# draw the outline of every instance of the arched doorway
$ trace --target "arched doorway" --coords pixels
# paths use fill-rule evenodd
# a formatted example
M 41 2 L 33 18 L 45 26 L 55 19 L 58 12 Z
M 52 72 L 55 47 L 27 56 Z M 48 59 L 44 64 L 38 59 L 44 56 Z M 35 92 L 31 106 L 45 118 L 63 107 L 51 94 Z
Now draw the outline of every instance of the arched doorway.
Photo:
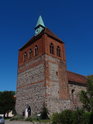
M 28 117 L 31 116 L 31 107 L 29 105 L 28 110 Z
M 27 118 L 31 116 L 31 107 L 28 105 L 26 105 L 25 112 L 25 118 Z

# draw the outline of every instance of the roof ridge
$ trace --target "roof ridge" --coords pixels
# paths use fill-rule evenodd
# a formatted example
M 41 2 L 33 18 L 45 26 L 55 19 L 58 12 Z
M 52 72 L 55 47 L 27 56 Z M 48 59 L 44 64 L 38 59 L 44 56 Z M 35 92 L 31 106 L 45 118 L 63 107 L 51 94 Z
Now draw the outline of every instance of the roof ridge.
M 73 72 L 67 71 L 67 73 L 68 81 L 81 83 L 86 84 L 87 82 L 87 77 L 83 75 L 78 74 Z
M 26 46 L 32 41 L 36 41 L 36 39 L 37 39 L 43 35 L 44 34 L 46 34 L 50 37 L 60 42 L 61 43 L 65 43 L 60 39 L 51 31 L 49 31 L 51 30 L 45 27 L 41 32 L 41 33 L 37 35 L 32 37 L 32 38 L 28 40 L 28 42 L 23 45 L 19 50 L 21 50 Z
M 68 70 L 66 71 L 77 75 L 79 75 L 85 77 L 87 76 L 80 74 L 79 74 L 75 72 L 72 72 Z

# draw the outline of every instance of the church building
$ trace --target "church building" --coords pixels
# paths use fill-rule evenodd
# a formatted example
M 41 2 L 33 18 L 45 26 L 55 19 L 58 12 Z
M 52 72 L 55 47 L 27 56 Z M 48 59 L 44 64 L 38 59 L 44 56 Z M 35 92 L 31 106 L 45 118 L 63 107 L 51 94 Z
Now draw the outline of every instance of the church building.
M 45 105 L 48 110 L 50 114 L 55 112 L 59 112 L 66 109 L 74 109 L 81 106 L 81 104 L 79 100 L 79 92 L 82 90 L 86 90 L 86 88 L 87 80 L 85 76 L 75 73 L 68 71 L 66 65 L 66 58 L 65 51 L 64 42 L 53 33 L 45 26 L 41 16 L 38 19 L 35 29 L 35 34 L 23 47 L 19 49 L 18 62 L 17 86 L 16 97 L 16 108 L 17 114 L 23 115 L 24 111 L 29 108 L 30 113 L 28 114 L 33 115 L 35 115 L 41 112 L 42 109 L 44 105 Z

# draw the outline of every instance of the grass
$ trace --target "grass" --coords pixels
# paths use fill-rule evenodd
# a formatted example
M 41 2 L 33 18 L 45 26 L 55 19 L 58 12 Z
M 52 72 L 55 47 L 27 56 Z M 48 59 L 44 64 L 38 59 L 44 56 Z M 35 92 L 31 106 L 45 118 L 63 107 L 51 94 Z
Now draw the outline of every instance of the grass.
M 23 116 L 17 115 L 13 117 L 9 120 L 11 121 L 16 120 L 24 120 Z
M 46 123 L 50 122 L 50 119 L 44 120 L 33 117 L 28 117 L 30 118 L 25 119 L 25 121 L 36 122 L 42 122 Z
M 11 117 L 6 117 L 3 119 L 7 120 L 12 118 Z
M 46 123 L 50 122 L 50 119 L 46 119 L 48 120 L 41 120 L 38 122 L 42 122 Z
M 9 120 L 11 121 L 15 120 L 19 120 L 20 122 L 20 120 L 24 121 L 33 122 L 37 122 L 46 123 L 50 122 L 50 119 L 44 120 L 39 119 L 35 117 L 29 117 L 25 119 L 23 116 L 17 115 L 13 117 Z

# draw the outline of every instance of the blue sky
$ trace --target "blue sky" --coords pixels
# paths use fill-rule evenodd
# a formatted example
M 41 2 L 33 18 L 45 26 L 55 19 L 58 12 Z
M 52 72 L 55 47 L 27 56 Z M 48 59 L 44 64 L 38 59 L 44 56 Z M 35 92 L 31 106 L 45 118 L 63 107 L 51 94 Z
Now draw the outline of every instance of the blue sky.
M 21 46 L 25 44 L 34 34 L 34 28 L 36 24 L 38 16 L 42 15 L 45 25 L 52 31 L 60 38 L 65 42 L 67 65 L 68 70 L 85 75 L 88 75 L 93 74 L 93 0 L 46 0 L 48 1 L 40 0 L 0 0 L 0 59 L 0 91 L 9 90 L 16 90 L 17 72 L 18 50 Z

